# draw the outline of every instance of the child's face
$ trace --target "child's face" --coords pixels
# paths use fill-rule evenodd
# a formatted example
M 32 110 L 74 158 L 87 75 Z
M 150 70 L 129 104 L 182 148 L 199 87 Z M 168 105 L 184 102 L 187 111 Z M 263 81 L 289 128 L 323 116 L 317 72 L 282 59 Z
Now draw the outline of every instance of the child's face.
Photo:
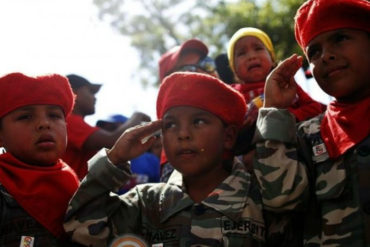
M 50 105 L 31 105 L 29 106 L 21 107 L 4 116 L 1 120 L 0 137 L 0 146 L 3 145 L 7 151 L 11 153 L 20 160 L 31 165 L 46 166 L 54 164 L 61 156 L 65 152 L 67 141 L 66 123 L 62 109 L 58 106 Z
M 332 31 L 326 32 L 315 37 L 308 45 L 306 49 L 308 59 L 312 67 L 313 74 L 320 87 L 328 94 L 333 96 L 339 101 L 352 101 L 361 99 L 370 95 L 370 88 L 369 84 L 370 72 L 370 38 L 367 32 L 351 29 L 339 29 Z
M 169 161 L 178 171 L 182 173 L 184 177 L 195 176 L 200 176 L 212 173 L 212 170 L 220 169 L 222 166 L 222 159 L 224 150 L 232 148 L 235 140 L 235 133 L 230 133 L 229 127 L 225 127 L 222 121 L 215 115 L 195 107 L 180 106 L 171 108 L 167 111 L 163 118 L 162 138 L 164 150 Z
M 264 81 L 271 70 L 274 64 L 272 60 L 271 56 L 269 52 L 262 42 L 258 38 L 251 36 L 247 36 L 238 40 L 235 45 L 234 52 L 234 58 L 235 72 L 237 76 L 241 80 L 246 83 L 253 82 L 257 82 Z

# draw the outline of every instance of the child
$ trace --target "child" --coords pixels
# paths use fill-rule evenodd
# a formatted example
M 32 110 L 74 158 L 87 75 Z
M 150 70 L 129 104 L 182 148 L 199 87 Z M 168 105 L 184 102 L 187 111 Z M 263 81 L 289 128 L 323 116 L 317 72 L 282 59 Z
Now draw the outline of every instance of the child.
M 0 246 L 28 246 L 37 247 L 48 246 L 73 246 L 63 239 L 64 232 L 62 224 L 68 202 L 79 185 L 77 177 L 70 167 L 63 162 L 60 158 L 65 151 L 67 143 L 67 137 L 65 117 L 71 112 L 74 100 L 72 91 L 66 78 L 58 75 L 52 75 L 36 77 L 29 77 L 19 73 L 12 73 L 0 78 L 0 146 L 7 151 L 0 156 Z
M 369 214 L 370 196 L 369 173 L 370 151 L 370 86 L 369 82 L 370 74 L 370 2 L 365 0 L 311 0 L 304 3 L 298 10 L 295 20 L 295 30 L 296 38 L 313 69 L 313 74 L 321 89 L 337 99 L 328 106 L 326 113 L 298 124 L 298 137 L 294 127 L 296 119 L 285 109 L 294 97 L 297 88 L 293 76 L 302 64 L 302 58 L 294 55 L 286 60 L 273 71 L 266 83 L 264 108 L 260 109 L 257 125 L 259 135 L 257 149 L 258 161 L 255 165 L 257 177 L 262 184 L 262 192 L 264 206 L 279 212 L 298 208 L 304 206 L 307 210 L 305 222 L 304 242 L 305 246 L 370 246 L 370 218 Z M 310 187 L 302 186 L 302 181 L 310 179 Z
M 121 243 L 127 238 L 123 234 L 129 233 L 141 236 L 152 246 L 263 246 L 265 230 L 258 190 L 250 180 L 249 174 L 245 172 L 244 167 L 230 156 L 238 130 L 242 124 L 246 109 L 246 105 L 243 96 L 215 77 L 203 74 L 190 72 L 176 72 L 166 77 L 160 88 L 157 100 L 157 115 L 159 119 L 145 126 L 140 126 L 125 132 L 112 149 L 101 153 L 90 161 L 90 169 L 88 174 L 70 203 L 66 218 L 65 228 L 71 235 L 73 240 L 91 246 L 105 246 L 117 236 L 112 245 Z M 129 180 L 130 168 L 126 161 L 131 159 L 147 149 L 154 141 L 153 137 L 142 145 L 141 139 L 162 127 L 163 147 L 169 161 L 176 168 L 167 183 L 137 186 L 127 193 L 119 197 L 109 193 Z
M 197 39 L 189 39 L 184 42 L 180 45 L 174 47 L 162 55 L 158 63 L 159 67 L 159 79 L 161 84 L 165 77 L 175 72 L 184 71 L 203 73 L 218 77 L 215 63 L 212 58 L 208 57 L 208 48 L 201 40 Z M 167 182 L 174 168 L 168 161 L 163 150 L 162 149 L 160 158 L 161 170 L 161 175 L 160 182 Z
M 232 37 L 228 45 L 228 54 L 230 66 L 235 75 L 237 83 L 231 85 L 243 94 L 249 107 L 245 127 L 246 132 L 243 131 L 241 136 L 238 141 L 238 148 L 237 153 L 250 153 L 244 156 L 244 162 L 249 168 L 252 164 L 253 152 L 248 151 L 254 148 L 249 144 L 254 132 L 254 127 L 258 112 L 258 108 L 262 106 L 265 81 L 268 75 L 276 65 L 276 61 L 274 49 L 270 38 L 266 33 L 259 29 L 251 27 L 246 27 L 238 30 Z M 292 101 L 288 109 L 293 113 L 298 121 L 301 121 L 319 114 L 324 110 L 323 105 L 315 101 L 297 85 L 297 95 Z

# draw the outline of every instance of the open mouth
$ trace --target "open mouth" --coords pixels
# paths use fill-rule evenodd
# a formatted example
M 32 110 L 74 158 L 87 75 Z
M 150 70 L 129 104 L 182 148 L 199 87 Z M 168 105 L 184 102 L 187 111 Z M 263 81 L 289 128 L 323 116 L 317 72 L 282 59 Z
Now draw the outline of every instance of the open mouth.
M 262 67 L 258 64 L 253 64 L 249 66 L 248 65 L 248 69 L 249 71 L 255 69 L 260 68 Z

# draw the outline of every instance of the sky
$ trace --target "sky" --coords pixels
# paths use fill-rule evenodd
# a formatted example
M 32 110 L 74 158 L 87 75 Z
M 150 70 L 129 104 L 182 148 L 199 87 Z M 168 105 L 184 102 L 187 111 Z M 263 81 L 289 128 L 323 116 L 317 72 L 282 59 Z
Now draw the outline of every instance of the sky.
M 96 120 L 118 113 L 129 117 L 136 111 L 141 111 L 155 119 L 155 104 L 157 89 L 152 87 L 143 88 L 140 83 L 131 79 L 131 75 L 138 69 L 138 56 L 134 48 L 130 46 L 128 38 L 121 35 L 107 23 L 98 19 L 98 9 L 90 0 L 0 0 L 0 76 L 13 72 L 21 72 L 31 76 L 53 73 L 58 73 L 63 75 L 74 73 L 84 77 L 93 83 L 104 84 L 97 95 L 96 114 L 85 119 L 91 124 L 95 124 Z
M 108 23 L 98 19 L 98 10 L 91 0 L 0 0 L 0 76 L 13 72 L 20 72 L 33 76 L 52 73 L 58 73 L 64 75 L 72 73 L 81 75 L 93 83 L 104 84 L 97 95 L 96 113 L 86 118 L 87 122 L 94 125 L 98 119 L 103 119 L 112 114 L 122 114 L 129 117 L 136 111 L 144 112 L 155 119 L 155 102 L 158 89 L 153 87 L 143 88 L 140 82 L 132 80 L 132 73 L 139 73 L 138 68 L 139 58 L 134 48 L 129 45 L 129 38 L 121 35 L 111 27 Z M 298 73 L 297 77 L 304 90 L 308 91 L 313 98 L 324 103 L 328 103 L 330 99 L 320 90 L 315 82 L 305 80 L 302 73 Z

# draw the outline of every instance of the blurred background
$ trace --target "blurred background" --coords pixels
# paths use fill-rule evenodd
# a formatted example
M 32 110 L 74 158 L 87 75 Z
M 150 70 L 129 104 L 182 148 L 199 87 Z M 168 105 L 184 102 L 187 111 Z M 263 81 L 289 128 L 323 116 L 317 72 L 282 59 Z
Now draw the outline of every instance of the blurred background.
M 174 46 L 194 37 L 199 38 L 209 47 L 210 55 L 214 58 L 226 52 L 227 43 L 232 34 L 241 27 L 250 26 L 257 27 L 267 32 L 273 41 L 278 59 L 282 59 L 295 52 L 302 54 L 294 39 L 293 22 L 294 13 L 303 0 L 227 0 L 211 0 L 205 1 L 187 0 L 19 0 L 0 0 L 0 76 L 16 71 L 31 75 L 54 73 L 66 74 L 73 73 L 83 76 L 93 83 L 104 84 L 97 95 L 96 114 L 85 118 L 90 124 L 95 125 L 96 120 L 117 113 L 129 116 L 135 111 L 142 111 L 155 119 L 155 103 L 158 84 L 158 62 L 160 55 Z M 296 77 L 299 84 L 315 99 L 327 104 L 331 99 L 321 91 L 307 73 L 307 62 Z

